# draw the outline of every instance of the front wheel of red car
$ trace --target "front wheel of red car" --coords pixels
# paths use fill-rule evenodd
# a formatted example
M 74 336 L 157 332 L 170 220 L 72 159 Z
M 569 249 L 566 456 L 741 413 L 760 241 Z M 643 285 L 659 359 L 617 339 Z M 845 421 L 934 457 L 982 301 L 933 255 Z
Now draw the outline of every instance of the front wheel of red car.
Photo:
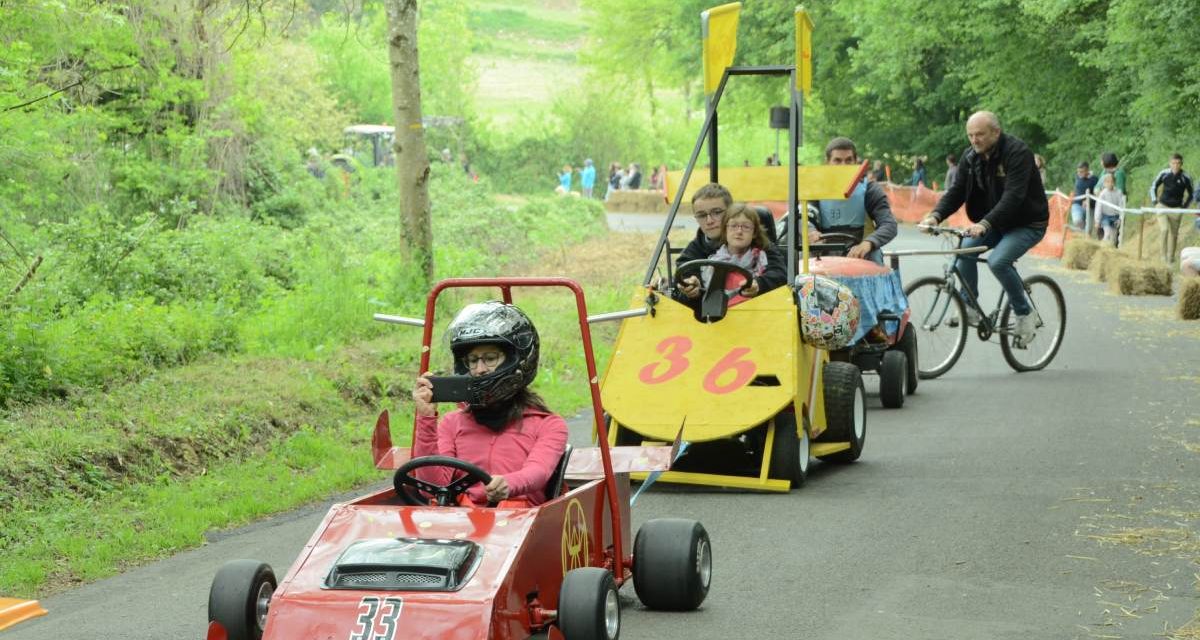
M 209 622 L 216 621 L 225 629 L 228 640 L 259 640 L 263 637 L 270 600 L 277 585 L 276 578 L 270 566 L 262 562 L 251 560 L 235 560 L 227 563 L 218 570 L 210 588 L 208 611 Z
M 647 522 L 640 527 L 635 540 L 633 573 L 635 592 L 644 605 L 652 609 L 678 611 L 695 610 L 704 601 L 709 589 L 712 573 L 712 553 L 709 537 L 703 525 L 696 521 L 684 519 L 655 519 Z
M 571 570 L 565 576 L 560 588 L 558 610 L 558 627 L 566 640 L 618 640 L 620 632 L 620 604 L 614 579 L 608 570 L 594 567 L 584 567 Z

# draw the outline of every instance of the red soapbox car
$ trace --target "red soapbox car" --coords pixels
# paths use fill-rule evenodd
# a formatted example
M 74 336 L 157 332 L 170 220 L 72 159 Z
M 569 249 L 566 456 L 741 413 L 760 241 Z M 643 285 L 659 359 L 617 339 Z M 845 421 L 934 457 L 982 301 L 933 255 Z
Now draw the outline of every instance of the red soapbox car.
M 618 589 L 631 579 L 639 599 L 651 609 L 688 610 L 697 608 L 707 595 L 713 569 L 709 536 L 699 521 L 663 518 L 646 522 L 633 539 L 630 529 L 630 473 L 667 470 L 679 446 L 609 447 L 588 323 L 644 314 L 645 309 L 588 317 L 581 285 L 566 278 L 448 279 L 437 284 L 427 298 L 424 320 L 390 317 L 380 319 L 424 327 L 421 371 L 427 370 L 437 294 L 450 287 L 499 287 L 506 302 L 511 302 L 511 287 L 566 287 L 575 294 L 598 446 L 566 450 L 548 487 L 546 503 L 531 507 L 458 507 L 452 497 L 487 476 L 483 470 L 457 459 L 437 456 L 410 459 L 410 448 L 392 446 L 387 411 L 377 421 L 372 446 L 376 467 L 396 471 L 393 487 L 332 507 L 280 583 L 268 565 L 252 560 L 233 560 L 220 568 L 210 588 L 208 640 L 281 640 L 512 639 L 617 640 L 621 621 Z M 412 469 L 430 465 L 450 466 L 466 474 L 443 488 L 412 479 Z

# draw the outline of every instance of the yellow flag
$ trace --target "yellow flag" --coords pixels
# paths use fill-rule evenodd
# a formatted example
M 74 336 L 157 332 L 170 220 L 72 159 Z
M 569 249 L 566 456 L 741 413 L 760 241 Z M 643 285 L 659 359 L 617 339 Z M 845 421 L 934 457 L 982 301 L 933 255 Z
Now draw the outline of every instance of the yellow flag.
M 801 7 L 797 7 L 795 11 L 796 54 L 797 84 L 796 88 L 802 92 L 806 98 L 810 96 L 812 81 L 812 37 L 813 23 L 807 12 Z
M 712 95 L 719 85 L 725 69 L 732 64 L 736 50 L 737 26 L 742 2 L 732 2 L 701 12 L 702 57 L 705 95 Z

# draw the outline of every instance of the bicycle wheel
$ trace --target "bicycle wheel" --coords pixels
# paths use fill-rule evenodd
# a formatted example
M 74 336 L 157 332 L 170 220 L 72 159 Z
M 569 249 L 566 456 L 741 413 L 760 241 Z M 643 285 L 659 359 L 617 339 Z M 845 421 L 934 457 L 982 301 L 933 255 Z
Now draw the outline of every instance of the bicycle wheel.
M 938 377 L 953 367 L 965 347 L 968 329 L 964 303 L 952 286 L 948 286 L 945 278 L 925 277 L 911 283 L 904 288 L 911 312 L 910 320 L 917 333 L 920 355 L 917 372 L 920 379 L 930 379 Z
M 1018 372 L 1033 371 L 1043 369 L 1052 361 L 1061 345 L 1066 325 L 1066 308 L 1063 293 L 1055 281 L 1047 276 L 1038 274 L 1024 279 L 1024 285 L 1031 302 L 1041 319 L 1036 335 L 1029 344 L 1018 349 L 1013 333 L 1015 320 L 1011 305 L 1007 303 L 1000 319 L 1000 340 L 1002 352 L 1007 363 Z

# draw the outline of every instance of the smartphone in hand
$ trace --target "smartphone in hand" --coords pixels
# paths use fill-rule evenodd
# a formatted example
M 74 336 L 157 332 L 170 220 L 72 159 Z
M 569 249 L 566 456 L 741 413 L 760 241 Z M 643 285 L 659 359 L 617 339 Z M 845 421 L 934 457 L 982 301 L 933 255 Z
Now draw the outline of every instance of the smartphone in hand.
M 445 402 L 466 402 L 470 400 L 471 396 L 469 389 L 470 376 L 463 375 L 461 376 L 456 375 L 452 376 L 428 376 L 432 386 L 432 399 L 434 403 Z

